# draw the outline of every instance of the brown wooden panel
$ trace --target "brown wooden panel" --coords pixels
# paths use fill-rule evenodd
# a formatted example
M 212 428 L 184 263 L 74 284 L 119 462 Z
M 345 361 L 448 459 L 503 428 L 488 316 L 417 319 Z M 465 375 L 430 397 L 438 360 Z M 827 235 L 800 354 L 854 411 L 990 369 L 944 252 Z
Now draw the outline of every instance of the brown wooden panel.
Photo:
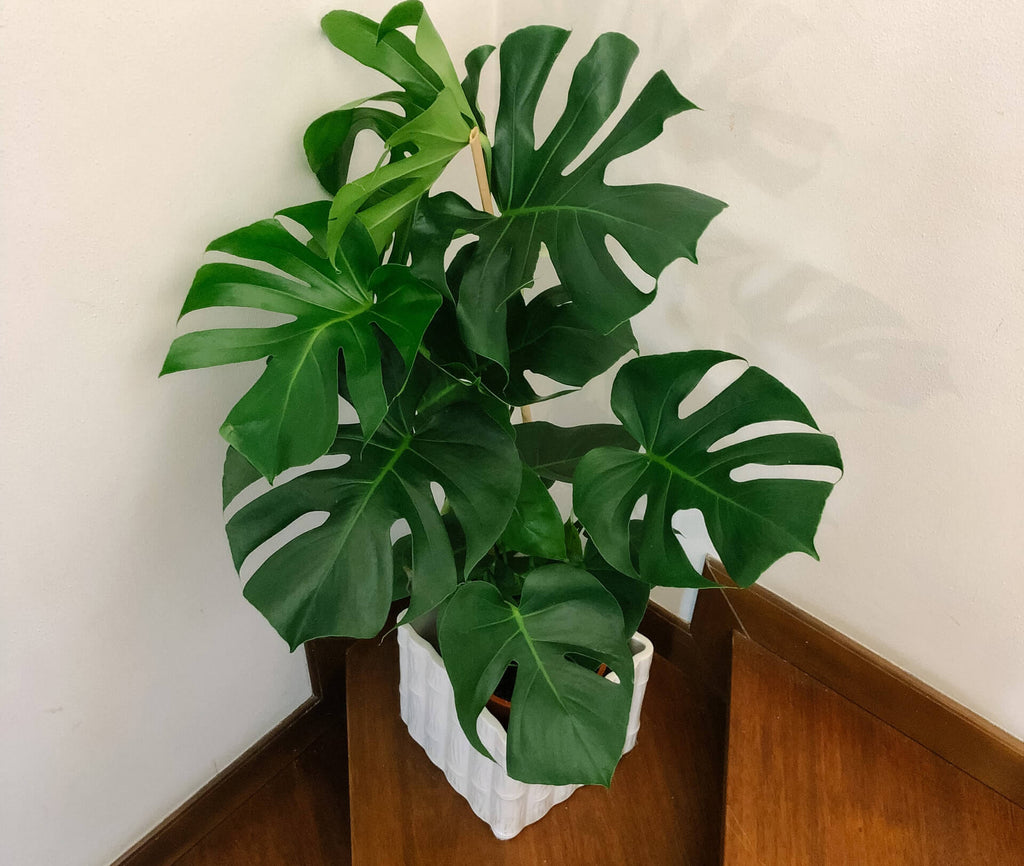
M 736 634 L 734 641 L 729 733 L 724 866 L 809 866 L 948 866 L 977 863 L 986 866 L 1020 866 L 1024 861 L 1024 810 L 749 639 Z
M 585 787 L 511 841 L 499 842 L 409 736 L 399 716 L 397 648 L 393 635 L 381 646 L 359 643 L 349 651 L 347 685 L 353 866 L 416 866 L 441 863 L 486 863 L 492 866 L 555 864 L 562 866 L 629 863 L 710 866 L 719 863 L 722 785 L 722 731 L 711 722 L 702 688 L 691 678 L 656 655 L 652 668 L 637 747 L 620 764 L 610 789 Z
M 1024 807 L 1024 743 L 871 651 L 763 588 L 701 590 L 691 628 L 711 679 L 727 682 L 731 633 L 734 629 L 747 636 L 1018 804 Z M 708 574 L 723 583 L 729 581 L 723 572 L 712 569 Z

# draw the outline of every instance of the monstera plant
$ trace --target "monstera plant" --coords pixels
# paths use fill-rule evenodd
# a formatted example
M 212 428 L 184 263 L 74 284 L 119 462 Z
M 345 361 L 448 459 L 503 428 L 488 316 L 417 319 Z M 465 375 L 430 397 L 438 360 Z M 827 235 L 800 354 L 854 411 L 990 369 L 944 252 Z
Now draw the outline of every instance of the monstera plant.
M 584 385 L 638 349 L 629 319 L 656 299 L 636 285 L 609 249 L 610 237 L 646 275 L 657 278 L 672 261 L 695 258 L 697 239 L 725 204 L 698 192 L 662 183 L 611 185 L 605 179 L 610 162 L 631 155 L 659 136 L 667 119 L 694 108 L 659 71 L 598 142 L 593 141 L 617 107 L 638 48 L 622 34 L 602 34 L 575 68 L 561 115 L 539 145 L 533 132 L 537 105 L 569 32 L 552 26 L 531 26 L 507 36 L 499 51 L 500 97 L 491 138 L 478 102 L 480 73 L 494 48 L 482 45 L 467 56 L 462 80 L 420 2 L 403 2 L 378 23 L 346 10 L 328 13 L 321 26 L 337 49 L 394 81 L 395 89 L 342 106 L 311 123 L 303 138 L 306 158 L 328 197 L 292 207 L 214 240 L 208 249 L 234 257 L 200 267 L 181 314 L 214 307 L 246 307 L 286 316 L 280 324 L 195 331 L 173 341 L 163 372 L 266 359 L 262 375 L 229 412 L 220 432 L 229 446 L 222 476 L 225 508 L 250 484 L 334 455 L 249 499 L 226 523 L 236 567 L 306 514 L 311 526 L 278 546 L 253 572 L 243 591 L 293 649 L 320 636 L 372 637 L 380 631 L 395 600 L 407 598 L 407 620 L 437 611 L 440 648 L 465 734 L 480 748 L 474 720 L 509 667 L 516 669 L 509 734 L 508 772 L 529 783 L 608 783 L 622 751 L 632 686 L 629 643 L 653 586 L 704 587 L 709 583 L 691 564 L 671 523 L 677 512 L 698 509 L 727 572 L 743 587 L 789 551 L 815 555 L 813 540 L 831 482 L 742 469 L 788 465 L 842 467 L 836 441 L 821 432 L 797 395 L 753 366 L 701 408 L 682 418 L 678 407 L 712 369 L 735 356 L 714 350 L 634 357 L 619 368 L 610 397 L 616 422 L 567 427 L 530 419 L 527 407 Z M 476 157 L 483 208 L 435 185 L 454 156 L 468 147 Z M 354 141 L 364 132 L 380 143 L 378 165 L 361 177 L 350 177 Z M 550 492 L 556 482 L 573 484 L 572 513 L 565 519 Z M 534 282 L 542 249 L 551 258 L 557 285 Z M 565 386 L 539 394 L 527 371 Z M 755 432 L 767 421 L 795 422 L 784 432 Z M 358 422 L 340 424 L 339 403 Z M 596 674 L 601 662 L 617 677 Z

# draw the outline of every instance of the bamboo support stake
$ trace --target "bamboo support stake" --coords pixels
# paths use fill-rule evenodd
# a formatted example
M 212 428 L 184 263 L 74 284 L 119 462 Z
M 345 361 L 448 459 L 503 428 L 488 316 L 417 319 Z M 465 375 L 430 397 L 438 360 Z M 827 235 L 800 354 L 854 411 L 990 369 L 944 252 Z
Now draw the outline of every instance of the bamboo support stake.
M 476 176 L 483 210 L 489 214 L 495 214 L 482 147 L 480 143 L 480 132 L 479 127 L 474 127 L 470 133 L 469 142 L 473 158 Z
M 469 143 L 473 159 L 480 197 L 483 210 L 489 214 L 495 214 L 487 173 L 486 165 L 480 139 L 480 132 L 479 127 L 474 127 L 469 136 Z M 524 405 L 520 409 L 523 422 L 532 422 L 532 412 L 530 406 Z

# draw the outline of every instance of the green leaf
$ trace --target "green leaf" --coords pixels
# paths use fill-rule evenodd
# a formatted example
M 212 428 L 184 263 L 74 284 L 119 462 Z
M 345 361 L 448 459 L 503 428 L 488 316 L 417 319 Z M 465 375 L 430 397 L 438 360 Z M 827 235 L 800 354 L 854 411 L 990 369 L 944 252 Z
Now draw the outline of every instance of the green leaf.
M 622 612 L 626 633 L 631 636 L 637 631 L 645 613 L 650 597 L 651 585 L 645 582 L 623 574 L 610 566 L 604 559 L 594 544 L 590 543 L 586 547 L 583 556 L 583 567 L 600 582 L 616 599 Z M 639 532 L 631 532 L 633 543 L 630 548 L 635 554 L 639 537 Z M 639 528 L 639 521 L 632 521 L 631 530 Z
M 616 570 L 654 585 L 706 587 L 709 583 L 691 566 L 670 524 L 677 511 L 697 508 L 703 513 L 709 535 L 729 575 L 741 586 L 750 585 L 775 561 L 790 551 L 801 551 L 817 558 L 813 540 L 832 482 L 787 478 L 764 478 L 737 482 L 730 475 L 741 467 L 799 465 L 843 468 L 836 440 L 818 432 L 795 432 L 764 435 L 716 448 L 721 439 L 760 421 L 793 421 L 818 429 L 801 399 L 764 371 L 752 366 L 704 407 L 683 418 L 678 417 L 679 405 L 713 366 L 737 357 L 723 352 L 695 351 L 639 358 L 626 364 L 616 376 L 611 399 L 613 411 L 644 449 L 639 453 L 613 447 L 594 449 L 579 462 L 574 478 L 574 510 L 602 555 Z M 646 494 L 647 500 L 637 555 L 630 554 L 629 523 L 636 502 Z
M 415 47 L 417 55 L 429 66 L 438 77 L 446 90 L 456 96 L 459 108 L 467 117 L 473 113 L 462 91 L 458 77 L 448 52 L 420 0 L 405 0 L 392 8 L 380 22 L 377 37 L 379 43 L 400 27 L 411 26 L 416 28 L 416 38 Z
M 564 522 L 564 531 L 565 545 L 567 554 L 566 558 L 569 563 L 576 565 L 582 565 L 584 557 L 584 552 L 580 533 L 573 518 L 571 517 Z
M 531 370 L 563 384 L 580 387 L 608 369 L 627 352 L 638 350 L 637 342 L 629 323 L 625 322 L 606 335 L 590 327 L 564 288 L 555 287 L 540 294 L 526 306 L 520 321 L 510 315 L 510 380 L 522 377 L 524 370 Z
M 236 496 L 253 483 L 263 477 L 261 473 L 233 447 L 229 446 L 226 453 L 222 476 L 222 508 L 227 509 Z
M 308 163 L 323 187 L 333 197 L 347 181 L 352 153 L 358 134 L 366 129 L 376 133 L 383 143 L 405 124 L 406 120 L 403 116 L 384 109 L 370 106 L 345 107 L 328 113 L 315 120 L 307 129 L 302 140 Z M 387 98 L 390 94 L 381 94 L 378 98 Z
M 579 460 L 592 449 L 604 446 L 614 446 L 635 451 L 638 447 L 636 441 L 622 426 L 615 424 L 590 424 L 567 428 L 558 426 L 545 421 L 537 421 L 515 425 L 516 445 L 524 463 L 534 469 L 540 478 L 550 483 L 556 481 L 571 483 Z
M 321 28 L 333 45 L 363 65 L 380 72 L 400 86 L 407 94 L 408 103 L 421 110 L 429 106 L 444 86 L 437 74 L 419 55 L 411 41 L 400 32 L 392 31 L 379 36 L 379 24 L 366 17 L 350 11 L 338 10 L 326 14 L 321 21 Z
M 247 599 L 258 608 L 293 649 L 305 641 L 327 635 L 370 637 L 382 627 L 391 602 L 395 580 L 390 529 L 399 518 L 409 523 L 412 549 L 410 619 L 432 609 L 457 586 L 456 557 L 431 492 L 431 482 L 441 485 L 466 540 L 465 567 L 471 569 L 494 543 L 508 521 L 520 482 L 520 464 L 511 440 L 484 414 L 470 404 L 458 404 L 407 427 L 402 425 L 400 412 L 394 412 L 373 439 L 365 444 L 357 426 L 342 426 L 330 453 L 350 455 L 350 461 L 338 468 L 313 471 L 277 486 L 242 508 L 228 521 L 227 532 L 236 568 L 240 568 L 252 552 L 305 514 L 327 512 L 327 521 L 284 544 L 258 568 L 243 589 Z
M 506 549 L 519 553 L 551 559 L 566 560 L 566 549 L 563 523 L 558 508 L 544 484 L 532 469 L 522 464 L 522 480 L 517 500 L 508 524 L 499 540 Z
M 462 89 L 466 96 L 472 111 L 475 120 L 482 134 L 486 135 L 486 120 L 478 104 L 480 78 L 484 64 L 494 51 L 496 46 L 488 45 L 482 45 L 472 50 L 467 56 L 464 63 L 467 73 L 462 82 Z
M 455 237 L 494 221 L 493 216 L 475 208 L 454 192 L 444 192 L 439 194 L 422 198 L 412 220 L 408 245 L 412 260 L 412 270 L 421 278 L 441 288 L 448 300 L 455 300 L 446 275 L 445 254 Z
M 364 128 L 371 128 L 385 141 L 381 163 L 369 174 L 339 186 L 331 209 L 326 250 L 332 258 L 348 226 L 357 215 L 381 252 L 415 210 L 417 200 L 431 188 L 453 156 L 468 144 L 470 130 L 476 122 L 447 50 L 420 2 L 411 0 L 396 5 L 379 24 L 355 13 L 340 11 L 329 13 L 322 21 L 323 30 L 336 47 L 365 65 L 384 73 L 404 89 L 373 98 L 397 103 L 405 115 L 400 125 L 396 113 L 350 105 L 315 122 L 307 132 L 307 155 L 311 166 L 328 188 L 346 180 L 349 161 L 356 134 Z M 406 26 L 416 27 L 415 45 L 397 29 Z
M 476 580 L 460 586 L 443 608 L 437 625 L 441 652 L 453 686 L 458 717 L 466 736 L 481 753 L 487 754 L 476 732 L 476 720 L 509 664 L 518 665 L 507 742 L 507 768 L 510 776 L 527 783 L 608 785 L 623 748 L 633 688 L 633 665 L 617 602 L 594 577 L 570 565 L 552 564 L 527 573 L 519 606 L 503 598 L 496 586 Z M 571 654 L 607 664 L 621 680 L 619 685 L 566 657 Z
M 334 439 L 338 422 L 338 350 L 344 357 L 348 390 L 366 436 L 372 436 L 389 409 L 383 382 L 378 331 L 391 341 L 410 370 L 427 327 L 442 300 L 435 290 L 412 275 L 408 268 L 396 265 L 379 266 L 373 245 L 361 225 L 353 225 L 338 250 L 337 267 L 302 244 L 275 220 L 264 220 L 215 240 L 208 248 L 271 265 L 288 276 L 233 263 L 212 263 L 199 268 L 181 313 L 212 307 L 248 307 L 293 316 L 293 321 L 271 327 L 204 330 L 177 337 L 170 348 L 162 373 L 268 358 L 265 372 L 229 413 L 220 434 L 270 481 L 286 468 L 307 464 L 324 454 Z M 285 212 L 322 236 L 327 203 L 322 202 Z
M 667 118 L 696 106 L 679 94 L 663 71 L 655 74 L 609 134 L 577 168 L 567 171 L 618 105 L 626 78 L 637 53 L 636 45 L 619 33 L 602 34 L 575 70 L 563 113 L 539 148 L 534 141 L 534 113 L 552 66 L 569 34 L 563 29 L 535 26 L 512 33 L 500 48 L 501 96 L 494 137 L 492 182 L 502 216 L 481 230 L 477 266 L 468 272 L 459 296 L 459 314 L 471 349 L 509 368 L 503 316 L 505 301 L 532 280 L 541 243 L 547 247 L 562 286 L 577 307 L 578 316 L 598 333 L 609 333 L 652 302 L 655 292 L 642 292 L 615 262 L 603 239 L 611 235 L 645 273 L 657 278 L 667 265 L 681 257 L 695 261 L 696 242 L 712 218 L 726 206 L 721 202 L 685 188 L 659 184 L 609 186 L 603 179 L 611 161 L 640 149 L 659 135 Z

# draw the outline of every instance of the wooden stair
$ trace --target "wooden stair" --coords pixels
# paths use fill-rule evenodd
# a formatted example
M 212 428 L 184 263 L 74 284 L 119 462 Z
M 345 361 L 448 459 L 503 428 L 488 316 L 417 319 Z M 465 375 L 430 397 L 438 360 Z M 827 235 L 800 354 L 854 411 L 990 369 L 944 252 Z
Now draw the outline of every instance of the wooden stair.
M 1024 863 L 1024 810 L 927 749 L 747 638 L 735 633 L 733 647 L 723 866 L 762 866 L 766 864 L 828 864 L 832 866 L 950 866 L 1019 866 Z
M 398 711 L 395 636 L 382 641 L 320 640 L 307 648 L 316 698 L 116 862 L 115 866 L 413 866 L 429 863 L 476 864 L 678 864 L 738 866 L 1024 866 L 1024 745 L 765 591 L 734 593 L 702 593 L 692 629 L 652 604 L 641 629 L 657 647 L 637 748 L 621 762 L 610 789 L 584 788 L 508 843 L 497 841 L 405 732 Z

